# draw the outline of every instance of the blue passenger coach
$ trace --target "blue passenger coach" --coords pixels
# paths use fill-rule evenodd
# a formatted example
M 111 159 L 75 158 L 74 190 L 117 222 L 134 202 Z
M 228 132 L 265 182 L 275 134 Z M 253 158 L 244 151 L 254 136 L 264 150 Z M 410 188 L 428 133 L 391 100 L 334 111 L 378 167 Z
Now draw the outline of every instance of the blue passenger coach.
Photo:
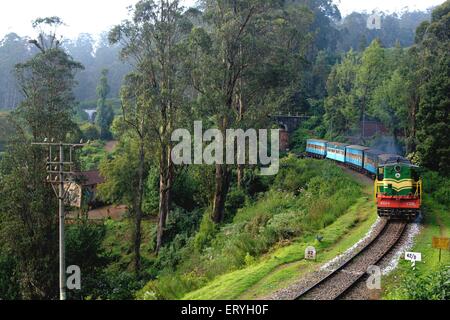
M 353 166 L 359 170 L 363 170 L 364 166 L 363 167 L 364 161 L 364 152 L 369 149 L 369 148 L 357 145 L 346 146 L 346 156 L 345 161 L 349 166 Z
M 327 141 L 318 139 L 308 139 L 307 142 L 306 151 L 308 155 L 316 158 L 324 158 L 326 157 Z
M 340 162 L 345 163 L 345 156 L 347 144 L 335 142 L 328 142 L 327 145 L 327 158 L 333 160 Z
M 379 156 L 385 153 L 381 151 L 376 149 L 369 149 L 365 151 L 364 156 L 364 169 L 369 173 L 373 175 L 377 175 L 377 170 L 379 163 Z

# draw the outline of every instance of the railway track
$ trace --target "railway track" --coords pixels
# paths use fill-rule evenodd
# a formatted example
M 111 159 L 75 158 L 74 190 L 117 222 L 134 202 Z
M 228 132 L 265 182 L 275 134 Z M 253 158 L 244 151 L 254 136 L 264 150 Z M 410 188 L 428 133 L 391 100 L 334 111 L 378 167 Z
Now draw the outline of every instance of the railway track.
M 406 228 L 407 223 L 394 221 L 390 222 L 384 220 L 384 225 L 376 236 L 356 254 L 345 262 L 339 267 L 321 280 L 299 294 L 296 299 L 299 300 L 337 300 L 342 298 L 350 292 L 359 283 L 366 278 L 368 267 L 373 265 L 377 265 L 393 248 L 397 244 Z

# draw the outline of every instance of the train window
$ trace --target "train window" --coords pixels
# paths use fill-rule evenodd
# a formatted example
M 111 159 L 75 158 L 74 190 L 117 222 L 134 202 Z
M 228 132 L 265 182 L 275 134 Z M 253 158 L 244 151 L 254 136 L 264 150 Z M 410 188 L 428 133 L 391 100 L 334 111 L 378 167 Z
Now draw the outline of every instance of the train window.
M 385 168 L 382 167 L 378 168 L 377 172 L 378 180 L 380 181 L 384 180 L 384 169 Z

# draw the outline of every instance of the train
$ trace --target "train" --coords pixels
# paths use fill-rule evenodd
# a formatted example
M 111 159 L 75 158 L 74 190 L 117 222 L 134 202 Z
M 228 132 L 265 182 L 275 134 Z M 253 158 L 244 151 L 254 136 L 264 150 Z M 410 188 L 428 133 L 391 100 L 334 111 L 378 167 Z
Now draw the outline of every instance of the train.
M 402 156 L 388 153 L 375 149 L 359 145 L 354 145 L 336 142 L 331 142 L 320 139 L 308 139 L 306 147 L 306 156 L 318 159 L 329 159 L 370 177 L 374 180 L 374 196 L 377 206 L 378 216 L 393 220 L 401 220 L 414 221 L 421 215 L 423 195 L 423 183 L 420 173 L 420 168 Z

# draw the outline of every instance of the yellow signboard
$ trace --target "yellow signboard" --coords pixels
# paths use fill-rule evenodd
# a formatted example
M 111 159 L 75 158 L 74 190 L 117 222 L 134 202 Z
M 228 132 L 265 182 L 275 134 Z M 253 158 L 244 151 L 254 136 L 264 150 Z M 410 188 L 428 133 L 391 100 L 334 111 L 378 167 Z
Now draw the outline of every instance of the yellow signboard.
M 432 246 L 433 248 L 438 249 L 449 250 L 450 248 L 450 238 L 437 237 L 433 237 Z

